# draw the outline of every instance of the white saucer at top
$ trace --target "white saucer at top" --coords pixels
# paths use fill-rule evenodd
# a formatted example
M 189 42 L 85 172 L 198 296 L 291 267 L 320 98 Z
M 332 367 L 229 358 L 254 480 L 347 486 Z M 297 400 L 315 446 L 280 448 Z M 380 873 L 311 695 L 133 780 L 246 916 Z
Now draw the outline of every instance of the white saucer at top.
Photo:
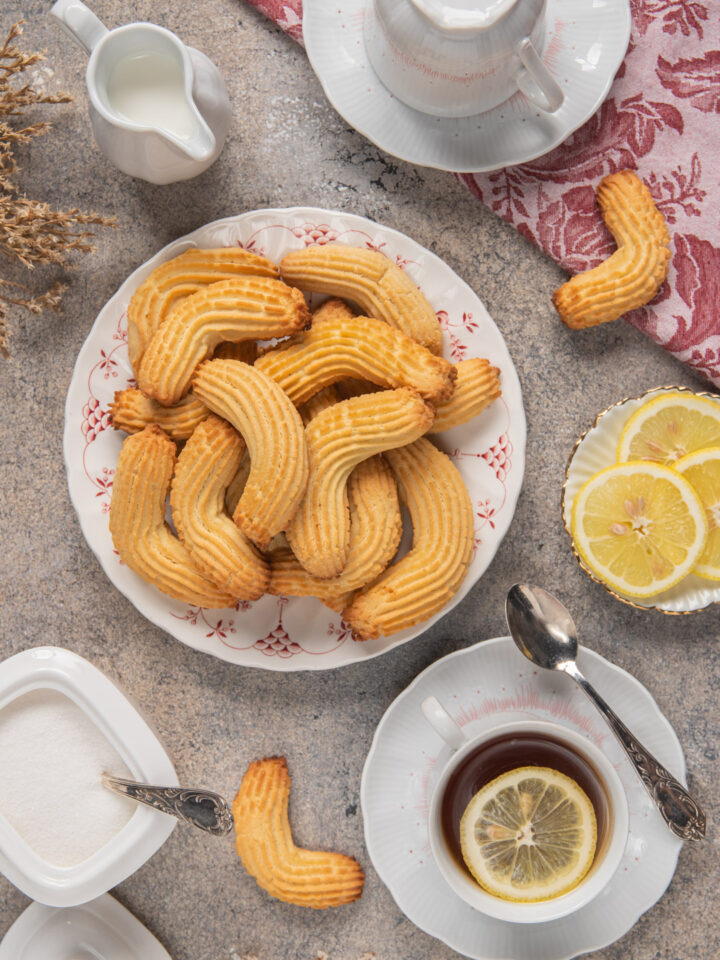
M 673 876 L 682 842 L 669 831 L 621 748 L 591 702 L 568 676 L 537 669 L 521 655 L 510 638 L 498 638 L 452 653 L 428 667 L 391 704 L 379 724 L 362 774 L 361 801 L 367 848 L 374 867 L 405 915 L 421 929 L 474 960 L 565 960 L 606 946 L 624 935 L 664 892 Z M 629 837 L 619 868 L 607 886 L 591 903 L 570 916 L 539 924 L 516 924 L 487 917 L 461 900 L 443 879 L 429 848 L 427 824 L 430 795 L 451 751 L 423 718 L 421 702 L 433 693 L 457 723 L 473 735 L 507 721 L 526 719 L 551 721 L 569 727 L 595 742 L 615 766 L 628 796 Z M 578 666 L 641 741 L 675 775 L 684 782 L 685 764 L 678 738 L 647 690 L 632 676 L 588 649 L 581 648 Z
M 168 953 L 151 933 L 125 907 L 106 893 L 97 899 L 78 907 L 52 908 L 33 902 L 17 919 L 0 944 L 0 960 L 173 960 Z
M 543 58 L 565 94 L 565 102 L 554 115 L 541 112 L 520 93 L 494 109 L 468 118 L 439 118 L 414 110 L 395 98 L 380 81 L 369 62 L 363 40 L 364 14 L 371 0 L 348 0 L 332 5 L 324 0 L 303 0 L 303 36 L 310 61 L 330 101 L 347 122 L 383 150 L 407 162 L 458 172 L 481 172 L 526 162 L 545 154 L 564 141 L 600 107 L 623 60 L 630 39 L 631 20 L 629 0 L 595 0 L 591 3 L 574 0 L 547 0 L 547 38 Z

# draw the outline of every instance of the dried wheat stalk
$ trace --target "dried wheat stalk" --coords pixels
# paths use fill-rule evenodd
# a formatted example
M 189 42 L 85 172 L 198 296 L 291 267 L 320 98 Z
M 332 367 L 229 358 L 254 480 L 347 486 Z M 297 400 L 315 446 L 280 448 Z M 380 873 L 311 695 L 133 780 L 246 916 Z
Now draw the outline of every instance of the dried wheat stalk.
M 48 95 L 36 89 L 22 76 L 29 68 L 45 59 L 44 52 L 24 52 L 14 44 L 22 32 L 21 21 L 12 26 L 0 51 L 0 253 L 32 270 L 37 265 L 71 266 L 68 255 L 73 251 L 86 252 L 92 250 L 92 231 L 83 228 L 92 225 L 114 226 L 115 219 L 73 209 L 62 211 L 55 210 L 46 203 L 23 196 L 13 181 L 18 166 L 14 154 L 15 147 L 45 133 L 51 125 L 41 122 L 18 128 L 13 118 L 21 117 L 27 108 L 39 104 L 72 102 L 68 94 Z M 45 292 L 35 293 L 27 287 L 0 277 L 0 351 L 7 357 L 8 319 L 11 307 L 22 307 L 36 314 L 48 309 L 58 311 L 66 284 L 56 282 Z

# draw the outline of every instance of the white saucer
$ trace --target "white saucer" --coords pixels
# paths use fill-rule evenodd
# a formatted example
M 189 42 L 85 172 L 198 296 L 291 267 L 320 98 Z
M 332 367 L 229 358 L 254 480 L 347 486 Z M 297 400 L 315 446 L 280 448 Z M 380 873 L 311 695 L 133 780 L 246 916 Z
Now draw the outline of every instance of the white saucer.
M 105 895 L 79 907 L 59 909 L 32 903 L 14 923 L 0 944 L 0 960 L 173 960 L 153 935 L 124 907 L 109 895 Z
M 511 638 L 498 638 L 455 652 L 431 665 L 392 703 L 379 724 L 362 775 L 361 798 L 366 844 L 374 866 L 403 912 L 414 924 L 460 953 L 477 960 L 565 960 L 606 946 L 625 934 L 665 891 L 674 873 L 681 843 L 666 827 L 618 743 L 597 712 L 569 677 L 536 669 L 517 651 Z M 527 718 L 549 720 L 572 728 L 595 742 L 616 767 L 627 793 L 630 821 L 628 842 L 618 871 L 603 892 L 588 905 L 571 916 L 541 924 L 516 924 L 492 919 L 472 909 L 451 890 L 436 867 L 429 848 L 427 828 L 429 797 L 450 750 L 422 717 L 420 704 L 430 693 L 436 695 L 455 720 L 473 734 L 506 721 Z M 682 781 L 686 775 L 683 754 L 676 735 L 647 690 L 636 679 L 588 649 L 580 649 L 579 666 L 645 746 Z
M 565 93 L 565 102 L 555 114 L 545 114 L 530 103 L 521 93 L 490 111 L 467 118 L 451 119 L 433 117 L 406 106 L 385 88 L 370 65 L 363 42 L 363 20 L 369 0 L 346 0 L 341 4 L 329 4 L 324 0 L 303 0 L 303 35 L 309 59 L 331 103 L 347 122 L 383 150 L 407 162 L 458 172 L 481 172 L 526 162 L 545 154 L 564 141 L 590 117 L 602 103 L 623 60 L 630 37 L 631 20 L 629 0 L 595 0 L 591 3 L 574 0 L 547 0 L 548 37 L 543 58 Z

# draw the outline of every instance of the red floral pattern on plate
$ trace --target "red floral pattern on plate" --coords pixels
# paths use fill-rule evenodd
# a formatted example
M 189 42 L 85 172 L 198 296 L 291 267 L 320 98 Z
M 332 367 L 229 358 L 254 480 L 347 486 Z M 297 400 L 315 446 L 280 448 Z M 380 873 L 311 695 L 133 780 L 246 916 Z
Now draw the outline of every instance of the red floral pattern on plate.
M 720 223 L 715 210 L 720 182 L 720 156 L 716 116 L 720 113 L 720 16 L 717 0 L 631 0 L 633 31 L 627 54 L 602 108 L 564 143 L 545 156 L 526 164 L 486 174 L 464 174 L 460 177 L 472 193 L 573 274 L 595 266 L 612 252 L 613 245 L 597 210 L 594 192 L 601 177 L 622 168 L 634 169 L 649 186 L 673 231 L 673 255 L 667 284 L 651 305 L 628 315 L 627 320 L 702 375 L 720 387 L 720 316 L 710 296 L 680 292 L 688 284 L 679 271 L 699 277 L 706 264 L 720 256 Z M 249 0 L 301 41 L 301 0 Z M 549 46 L 546 56 L 551 60 L 554 52 Z M 552 42 L 563 42 L 560 34 Z

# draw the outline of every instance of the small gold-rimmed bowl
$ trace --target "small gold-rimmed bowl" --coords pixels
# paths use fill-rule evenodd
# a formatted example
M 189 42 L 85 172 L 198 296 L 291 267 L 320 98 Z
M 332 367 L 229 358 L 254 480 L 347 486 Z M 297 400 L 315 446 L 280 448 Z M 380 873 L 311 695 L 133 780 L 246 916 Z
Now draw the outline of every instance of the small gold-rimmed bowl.
M 710 398 L 720 403 L 720 397 L 712 393 L 695 391 L 683 386 L 664 386 L 651 389 L 636 397 L 623 399 L 600 413 L 591 427 L 583 433 L 574 446 L 568 461 L 562 492 L 561 506 L 564 526 L 569 536 L 572 550 L 581 568 L 596 582 L 602 585 L 607 592 L 622 602 L 639 610 L 653 610 L 670 615 L 689 614 L 720 602 L 720 582 L 709 580 L 691 573 L 671 588 L 650 598 L 642 599 L 626 596 L 611 588 L 588 569 L 577 551 L 571 529 L 571 517 L 574 500 L 581 487 L 594 474 L 616 462 L 616 452 L 622 431 L 629 418 L 648 400 L 667 392 L 681 392 Z

